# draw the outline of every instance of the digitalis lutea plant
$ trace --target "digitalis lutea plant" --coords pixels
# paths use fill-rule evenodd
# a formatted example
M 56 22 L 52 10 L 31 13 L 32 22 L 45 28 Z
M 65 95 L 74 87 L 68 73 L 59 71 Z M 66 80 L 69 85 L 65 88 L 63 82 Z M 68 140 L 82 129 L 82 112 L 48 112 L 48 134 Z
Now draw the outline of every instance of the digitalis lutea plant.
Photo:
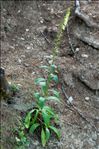
M 56 55 L 57 57 L 59 47 L 60 45 L 62 36 L 69 19 L 70 13 L 70 9 L 69 7 L 63 20 L 63 21 L 60 26 L 59 31 L 55 40 L 54 48 L 52 50 L 53 54 L 50 57 L 49 66 L 42 66 L 39 68 L 45 69 L 47 73 L 47 78 L 37 78 L 35 81 L 35 85 L 40 86 L 40 91 L 35 91 L 34 95 L 35 101 L 35 106 L 32 110 L 28 112 L 25 118 L 23 130 L 19 132 L 19 137 L 17 137 L 18 142 L 22 142 L 23 140 L 23 143 L 27 142 L 27 140 L 25 136 L 25 130 L 28 130 L 28 132 L 33 134 L 38 130 L 40 131 L 41 137 L 41 141 L 43 146 L 45 146 L 49 139 L 52 131 L 55 133 L 58 139 L 60 138 L 60 134 L 59 130 L 55 127 L 55 122 L 56 124 L 58 120 L 58 116 L 55 112 L 53 108 L 47 105 L 47 101 L 55 101 L 60 102 L 60 95 L 58 91 L 50 87 L 50 84 L 54 81 L 57 85 L 58 81 L 58 77 L 56 72 L 57 68 L 57 67 L 54 63 Z

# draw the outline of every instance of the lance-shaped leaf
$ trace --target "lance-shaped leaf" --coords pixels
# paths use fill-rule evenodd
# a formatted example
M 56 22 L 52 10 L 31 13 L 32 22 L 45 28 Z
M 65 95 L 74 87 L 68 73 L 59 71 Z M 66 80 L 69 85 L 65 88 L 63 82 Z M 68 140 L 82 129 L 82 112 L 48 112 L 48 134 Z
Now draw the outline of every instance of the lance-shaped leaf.
M 43 65 L 41 66 L 40 67 L 40 68 L 48 70 L 49 68 L 49 66 Z
M 42 91 L 45 96 L 48 90 L 47 83 L 45 82 L 40 82 L 41 88 Z
M 46 144 L 46 135 L 44 129 L 42 127 L 41 136 L 41 141 L 44 148 Z
M 36 123 L 32 125 L 29 130 L 29 133 L 33 133 L 40 125 L 39 123 Z
M 45 82 L 47 80 L 44 78 L 38 78 L 36 79 L 35 80 L 35 84 L 37 85 L 41 83 L 41 82 Z
M 58 77 L 56 74 L 51 74 L 51 79 L 55 81 L 57 84 L 59 82 Z
M 42 116 L 45 124 L 48 128 L 50 124 L 50 118 L 51 118 L 50 114 L 48 114 L 46 110 L 43 108 L 42 112 Z
M 31 114 L 36 110 L 34 109 L 30 111 L 27 115 L 25 119 L 25 127 L 28 128 L 29 128 L 30 124 L 30 122 L 32 115 Z
M 44 106 L 42 110 L 46 110 L 46 112 L 50 115 L 54 116 L 55 114 L 52 108 L 48 106 Z
M 40 97 L 40 93 L 39 92 L 35 92 L 37 93 L 34 93 L 34 97 L 37 99 L 41 98 Z
M 40 97 L 38 102 L 38 106 L 39 104 L 40 108 L 44 108 L 43 107 L 45 104 L 46 99 L 44 97 Z
M 55 97 L 60 98 L 60 93 L 56 90 L 52 89 L 50 90 L 54 95 Z
M 54 73 L 56 68 L 57 68 L 57 66 L 53 64 L 51 66 L 51 72 Z
M 45 99 L 50 100 L 60 102 L 60 99 L 55 96 L 50 96 Z
M 45 131 L 46 133 L 46 141 L 48 141 L 50 137 L 50 130 L 46 127 Z
M 60 137 L 60 132 L 57 128 L 53 126 L 49 126 L 50 129 L 56 134 L 59 139 Z
M 40 110 L 36 109 L 34 117 L 32 119 L 32 124 L 34 124 L 37 119 L 39 112 L 39 111 Z

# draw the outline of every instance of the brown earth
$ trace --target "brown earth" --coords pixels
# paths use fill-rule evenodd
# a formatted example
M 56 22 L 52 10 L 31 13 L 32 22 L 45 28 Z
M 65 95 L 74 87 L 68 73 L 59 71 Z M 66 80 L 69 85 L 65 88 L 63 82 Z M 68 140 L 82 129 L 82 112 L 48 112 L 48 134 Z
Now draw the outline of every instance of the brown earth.
M 47 64 L 47 57 L 52 53 L 53 41 L 57 32 L 58 32 L 58 27 L 63 18 L 70 3 L 63 1 L 1 1 L 1 65 L 5 68 L 8 81 L 19 85 L 20 90 L 13 98 L 13 103 L 9 104 L 3 101 L 1 103 L 1 149 L 15 149 L 16 147 L 13 130 L 18 126 L 21 113 L 27 109 L 27 105 L 32 103 L 34 100 L 31 94 L 36 88 L 34 84 L 34 79 L 39 76 L 42 76 L 42 71 L 38 67 L 43 64 Z M 60 105 L 52 103 L 59 115 L 60 121 L 60 130 L 62 135 L 60 141 L 56 140 L 53 136 L 50 140 L 46 148 L 47 149 L 99 149 L 99 50 L 92 47 L 81 41 L 76 38 L 75 33 L 78 23 L 82 24 L 74 14 L 74 2 L 72 1 L 72 6 L 73 8 L 68 27 L 69 34 L 75 54 L 72 54 L 67 31 L 65 31 L 59 51 L 59 54 L 56 59 L 56 64 L 59 65 L 61 72 L 60 77 L 60 81 L 64 83 L 59 88 L 61 93 L 62 99 L 62 104 Z M 35 138 L 30 137 L 30 145 L 27 149 L 42 149 L 40 142 Z M 67 100 L 61 87 L 63 85 L 66 94 L 73 97 L 73 106 L 68 106 Z M 89 6 L 89 12 L 87 6 L 87 10 L 88 11 L 84 10 L 88 15 L 91 8 Z M 80 28 L 86 29 L 85 24 Z M 99 12 L 98 6 L 96 8 L 96 12 Z

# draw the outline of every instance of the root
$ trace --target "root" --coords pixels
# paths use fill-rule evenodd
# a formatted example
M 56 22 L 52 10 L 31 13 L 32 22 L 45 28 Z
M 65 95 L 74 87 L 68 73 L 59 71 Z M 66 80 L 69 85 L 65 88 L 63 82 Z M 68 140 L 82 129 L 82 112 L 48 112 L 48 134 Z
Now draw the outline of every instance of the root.
M 82 20 L 86 25 L 86 29 L 84 25 L 83 27 L 83 24 L 79 26 L 79 24 L 77 25 L 75 33 L 76 37 L 89 45 L 97 49 L 99 49 L 99 45 L 98 34 L 99 25 L 92 20 L 88 15 L 83 12 L 82 11 L 81 9 L 79 0 L 76 0 L 75 3 L 76 3 L 76 7 L 75 12 L 76 16 Z M 85 31 L 88 30 L 87 32 Z M 97 29 L 97 33 L 96 31 Z
M 88 35 L 84 35 L 84 32 L 82 35 L 81 31 L 79 31 L 75 33 L 77 37 L 78 38 L 82 41 L 93 47 L 97 49 L 99 49 L 99 40 L 98 39 L 94 39 L 96 38 L 92 35 L 89 35 L 89 38 Z
M 90 17 L 84 13 L 82 12 L 81 12 L 80 8 L 80 4 L 79 0 L 76 0 L 76 8 L 75 12 L 76 16 L 77 16 L 86 23 L 87 26 L 90 27 L 94 28 L 99 29 L 99 25 L 96 23 L 94 23 L 91 19 L 90 21 Z

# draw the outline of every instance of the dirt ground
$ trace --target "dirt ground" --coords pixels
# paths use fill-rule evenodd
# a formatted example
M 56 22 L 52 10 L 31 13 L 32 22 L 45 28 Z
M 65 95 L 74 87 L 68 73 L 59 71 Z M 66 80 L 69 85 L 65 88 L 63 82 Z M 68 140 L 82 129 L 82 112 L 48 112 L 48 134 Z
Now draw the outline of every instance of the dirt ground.
M 37 77 L 42 75 L 42 71 L 38 67 L 43 64 L 47 64 L 47 58 L 52 52 L 53 43 L 55 36 L 58 31 L 58 27 L 63 18 L 70 3 L 69 1 L 5 1 L 1 1 L 1 66 L 5 68 L 8 81 L 19 85 L 20 89 L 18 93 L 13 97 L 13 102 L 10 104 L 4 101 L 1 102 L 1 149 L 15 149 L 16 145 L 14 140 L 14 136 L 13 129 L 18 126 L 20 117 L 22 112 L 26 111 L 25 106 L 32 103 L 34 100 L 31 94 L 36 88 L 34 84 L 34 79 Z M 65 31 L 59 51 L 59 54 L 56 59 L 56 64 L 59 65 L 61 72 L 60 80 L 64 81 L 64 89 L 66 94 L 73 97 L 73 106 L 67 106 L 67 100 L 61 87 L 59 89 L 61 93 L 62 101 L 63 104 L 52 104 L 55 108 L 59 115 L 60 123 L 61 138 L 60 141 L 52 137 L 45 149 L 99 149 L 99 86 L 99 49 L 96 49 L 77 39 L 74 34 L 77 20 L 74 15 L 74 3 L 72 0 L 71 4 L 73 8 L 68 27 L 70 39 L 71 39 L 75 54 L 72 54 L 69 42 L 67 31 Z M 27 149 L 43 149 L 38 139 L 30 137 L 30 145 Z M 99 11 L 98 7 L 96 11 Z

